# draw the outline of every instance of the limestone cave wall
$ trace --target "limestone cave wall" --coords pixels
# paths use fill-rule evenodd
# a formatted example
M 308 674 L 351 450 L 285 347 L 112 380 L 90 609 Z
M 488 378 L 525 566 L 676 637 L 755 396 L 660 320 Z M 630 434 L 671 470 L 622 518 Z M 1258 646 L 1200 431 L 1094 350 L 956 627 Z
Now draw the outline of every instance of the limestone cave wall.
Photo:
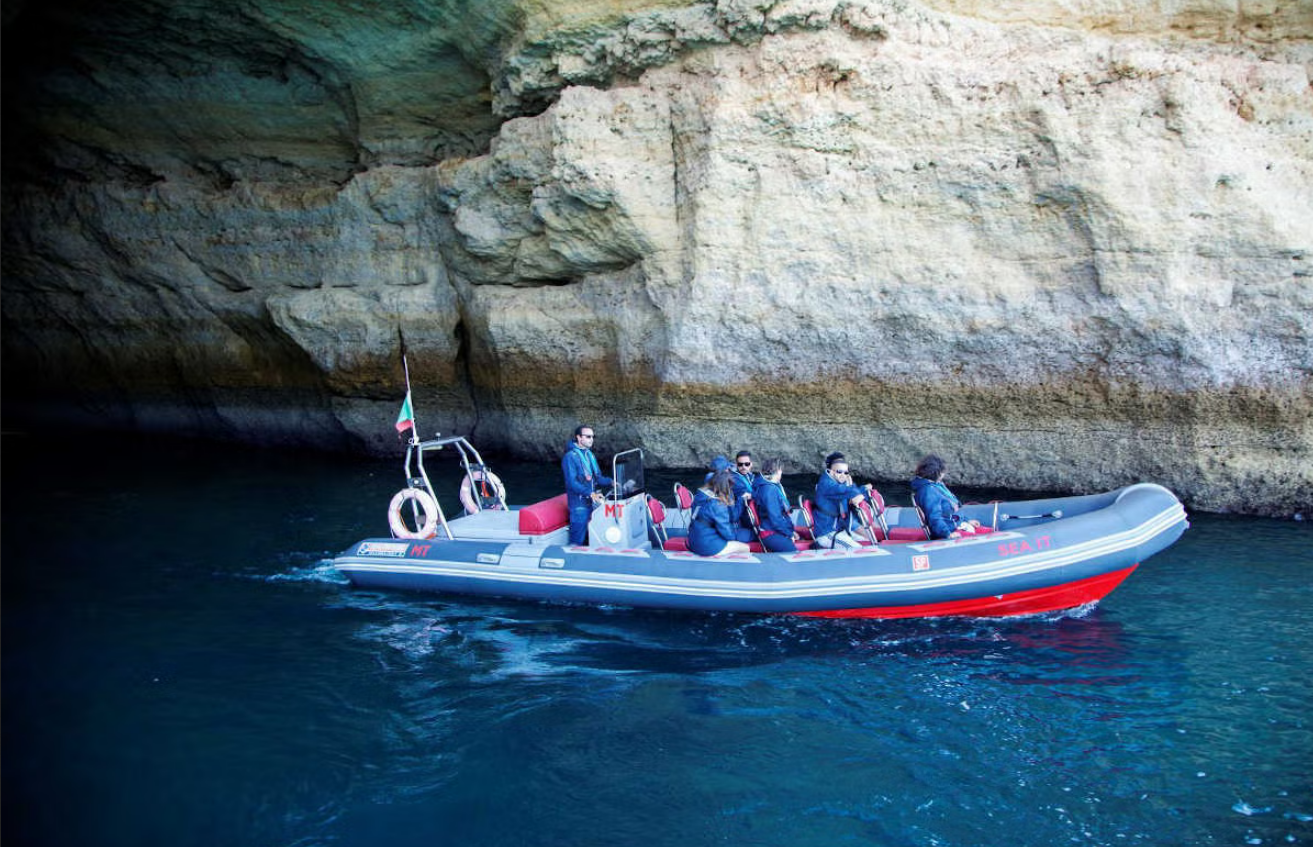
M 148 0 L 6 4 L 3 23 L 3 410 L 7 422 L 102 425 L 381 452 L 397 450 L 392 425 L 403 391 L 404 348 L 423 430 L 472 432 L 480 444 L 532 458 L 555 458 L 577 421 L 596 425 L 602 450 L 642 445 L 651 464 L 699 465 L 712 453 L 747 446 L 809 469 L 829 450 L 842 448 L 862 475 L 902 479 L 925 451 L 945 455 L 958 483 L 1081 491 L 1145 479 L 1167 484 L 1195 508 L 1291 515 L 1313 506 L 1313 2 L 1068 3 L 870 0 L 367 2 Z

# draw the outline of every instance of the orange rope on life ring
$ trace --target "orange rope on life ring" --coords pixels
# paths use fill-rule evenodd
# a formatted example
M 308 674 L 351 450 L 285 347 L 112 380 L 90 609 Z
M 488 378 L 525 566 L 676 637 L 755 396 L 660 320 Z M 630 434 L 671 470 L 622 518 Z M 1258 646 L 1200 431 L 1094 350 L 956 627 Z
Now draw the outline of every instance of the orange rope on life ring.
M 480 505 L 480 498 L 473 488 L 472 481 L 486 484 L 492 489 L 483 496 L 496 500 L 497 504 L 486 507 L 492 509 L 499 509 L 504 507 L 505 489 L 500 479 L 491 470 L 483 470 L 473 469 L 466 475 L 461 484 L 459 494 L 460 501 L 464 507 L 467 514 L 474 514 L 485 508 Z
M 398 492 L 391 500 L 388 511 L 389 526 L 394 537 L 409 539 L 429 539 L 435 537 L 438 523 L 438 506 L 433 497 L 426 491 L 416 488 L 406 488 Z M 424 514 L 423 524 L 415 530 L 409 529 L 402 516 L 402 509 L 407 502 L 414 500 Z

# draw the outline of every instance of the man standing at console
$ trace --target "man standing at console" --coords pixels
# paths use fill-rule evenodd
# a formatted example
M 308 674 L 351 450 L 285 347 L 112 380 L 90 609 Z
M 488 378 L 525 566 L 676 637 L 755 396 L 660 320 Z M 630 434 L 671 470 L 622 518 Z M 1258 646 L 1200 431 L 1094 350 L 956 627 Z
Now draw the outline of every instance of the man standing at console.
M 576 428 L 573 439 L 562 458 L 562 467 L 569 511 L 569 544 L 582 546 L 586 540 L 588 523 L 595 504 L 603 501 L 603 494 L 596 489 L 613 486 L 613 480 L 601 474 L 597 460 L 591 449 L 594 439 L 593 427 L 581 425 Z

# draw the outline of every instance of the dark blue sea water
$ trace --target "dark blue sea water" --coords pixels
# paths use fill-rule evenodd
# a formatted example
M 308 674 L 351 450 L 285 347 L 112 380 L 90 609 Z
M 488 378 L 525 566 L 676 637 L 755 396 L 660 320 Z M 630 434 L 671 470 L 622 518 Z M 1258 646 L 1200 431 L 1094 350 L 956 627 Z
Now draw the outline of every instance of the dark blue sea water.
M 12 845 L 387 845 L 678 845 L 1276 845 L 1313 843 L 1313 538 L 1309 524 L 1195 514 L 1182 542 L 1150 561 L 1095 609 L 1026 619 L 854 622 L 600 609 L 352 590 L 325 563 L 357 538 L 386 533 L 385 504 L 402 482 L 400 464 L 166 442 L 45 440 L 9 434 L 3 438 L 3 748 L 3 840 Z M 510 464 L 497 467 L 518 503 L 557 493 L 559 470 Z M 651 487 L 664 494 L 674 476 L 661 475 Z

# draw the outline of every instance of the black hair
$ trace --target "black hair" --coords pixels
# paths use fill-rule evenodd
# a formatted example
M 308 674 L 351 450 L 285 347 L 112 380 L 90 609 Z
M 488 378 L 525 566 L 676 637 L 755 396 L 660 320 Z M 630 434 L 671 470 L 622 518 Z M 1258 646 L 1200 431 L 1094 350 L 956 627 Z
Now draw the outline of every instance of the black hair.
M 946 467 L 944 460 L 935 454 L 929 454 L 922 459 L 918 464 L 914 475 L 935 481 L 944 473 Z
M 828 471 L 835 462 L 845 460 L 844 454 L 837 451 L 831 453 L 825 457 L 825 466 Z
M 736 460 L 746 456 L 750 459 L 752 458 L 752 453 L 748 450 L 741 450 L 735 456 Z
M 581 424 L 575 428 L 574 435 L 577 439 L 577 437 L 583 434 L 583 430 L 588 429 L 596 429 L 590 425 Z

